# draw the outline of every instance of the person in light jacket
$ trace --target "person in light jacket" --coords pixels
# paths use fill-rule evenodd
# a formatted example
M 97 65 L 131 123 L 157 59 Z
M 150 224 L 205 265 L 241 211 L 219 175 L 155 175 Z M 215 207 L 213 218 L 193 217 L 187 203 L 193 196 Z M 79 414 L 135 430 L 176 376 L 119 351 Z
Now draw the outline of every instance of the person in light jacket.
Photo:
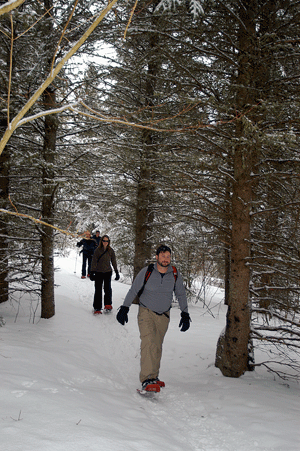
M 161 245 L 157 248 L 156 255 L 156 263 L 144 268 L 139 272 L 134 280 L 132 285 L 127 294 L 124 301 L 117 314 L 117 319 L 123 326 L 128 320 L 128 314 L 129 308 L 138 295 L 139 303 L 138 323 L 141 341 L 141 360 L 140 381 L 142 384 L 142 391 L 159 391 L 160 387 L 164 387 L 165 383 L 158 378 L 162 353 L 162 348 L 164 337 L 167 331 L 170 319 L 170 312 L 173 295 L 173 291 L 178 300 L 181 313 L 181 319 L 179 325 L 181 331 L 184 332 L 189 329 L 191 320 L 189 315 L 186 295 L 182 277 L 175 267 L 171 267 L 171 249 L 167 246 Z M 148 271 L 152 265 L 152 272 Z
M 95 282 L 95 289 L 93 306 L 95 315 L 96 314 L 102 313 L 102 287 L 104 284 L 104 306 L 105 310 L 112 310 L 112 290 L 111 286 L 112 266 L 116 275 L 115 280 L 119 280 L 120 276 L 118 271 L 115 253 L 113 249 L 110 245 L 110 240 L 107 234 L 101 238 L 99 245 L 95 251 L 92 259 L 90 279 Z

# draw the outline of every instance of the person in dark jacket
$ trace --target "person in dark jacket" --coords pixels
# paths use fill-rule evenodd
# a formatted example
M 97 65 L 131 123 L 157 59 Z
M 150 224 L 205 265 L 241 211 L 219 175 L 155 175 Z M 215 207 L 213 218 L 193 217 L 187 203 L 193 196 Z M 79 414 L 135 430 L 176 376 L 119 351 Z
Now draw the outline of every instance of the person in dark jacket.
M 98 229 L 93 236 L 92 239 L 94 239 L 96 241 L 97 245 L 98 246 L 99 246 L 101 238 L 100 233 L 100 232 Z
M 88 262 L 88 277 L 90 277 L 92 258 L 97 245 L 96 241 L 91 238 L 91 233 L 87 230 L 84 234 L 85 238 L 84 238 L 79 242 L 77 243 L 77 247 L 79 247 L 83 246 L 82 252 L 83 256 L 82 265 L 82 273 L 81 278 L 84 279 L 86 278 L 86 265 Z
M 104 283 L 104 306 L 105 310 L 112 310 L 112 290 L 111 286 L 112 266 L 116 275 L 115 280 L 119 280 L 120 277 L 118 272 L 116 258 L 114 250 L 110 247 L 110 239 L 106 234 L 100 240 L 100 244 L 95 251 L 92 259 L 90 280 L 95 281 L 95 289 L 93 306 L 95 315 L 96 314 L 102 313 L 102 287 Z

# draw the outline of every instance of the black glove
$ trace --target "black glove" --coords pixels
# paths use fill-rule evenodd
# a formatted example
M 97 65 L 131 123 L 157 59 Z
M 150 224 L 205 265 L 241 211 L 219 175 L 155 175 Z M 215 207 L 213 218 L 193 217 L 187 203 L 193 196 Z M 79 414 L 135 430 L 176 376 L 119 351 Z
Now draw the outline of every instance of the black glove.
M 118 270 L 116 270 L 115 273 L 116 274 L 115 279 L 117 282 L 120 278 L 120 276 Z
M 187 331 L 189 329 L 191 320 L 189 313 L 183 312 L 181 312 L 181 319 L 179 324 L 179 327 L 181 327 L 180 331 L 181 330 L 183 332 Z
M 96 273 L 95 272 L 91 272 L 90 275 L 90 279 L 91 281 L 95 281 L 96 277 Z
M 127 324 L 128 320 L 128 315 L 129 309 L 130 308 L 123 305 L 119 308 L 117 315 L 116 316 L 117 320 L 121 325 L 125 325 L 125 321 Z

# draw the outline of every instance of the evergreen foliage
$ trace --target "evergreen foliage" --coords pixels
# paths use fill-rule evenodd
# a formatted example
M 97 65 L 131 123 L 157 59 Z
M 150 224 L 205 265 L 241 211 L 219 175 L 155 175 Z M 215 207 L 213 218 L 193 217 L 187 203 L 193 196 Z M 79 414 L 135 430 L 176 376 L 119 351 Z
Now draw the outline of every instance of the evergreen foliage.
M 105 18 L 48 93 L 58 106 L 80 99 L 90 108 L 78 107 L 77 112 L 65 112 L 48 120 L 39 118 L 18 128 L 1 155 L 1 207 L 43 217 L 43 201 L 52 196 L 47 219 L 50 224 L 76 231 L 97 228 L 110 235 L 123 268 L 132 277 L 152 259 L 155 247 L 162 241 L 172 246 L 176 265 L 181 268 L 191 297 L 195 296 L 193 281 L 200 277 L 204 280 L 214 277 L 223 279 L 228 310 L 226 329 L 218 344 L 216 364 L 226 376 L 237 377 L 254 366 L 252 347 L 263 346 L 269 355 L 271 350 L 277 365 L 288 364 L 293 372 L 300 370 L 296 364 L 299 345 L 299 119 L 299 15 L 297 3 L 290 1 L 196 1 L 182 2 L 162 1 L 130 3 L 120 0 Z M 4 63 L 0 70 L 1 134 L 9 120 L 49 73 L 57 44 L 57 59 L 67 52 L 82 34 L 95 13 L 105 5 L 98 2 L 80 2 L 69 22 L 72 6 L 65 1 L 44 1 L 44 6 L 28 1 L 12 12 L 14 42 L 11 65 L 10 43 L 11 21 L 8 15 L 0 16 L 0 58 Z M 6 300 L 19 290 L 41 295 L 42 267 L 41 240 L 47 231 L 25 220 L 2 215 L 0 226 L 1 271 L 1 299 Z M 45 124 L 57 126 L 52 158 L 45 146 Z M 48 109 L 46 96 L 31 109 L 30 114 Z M 62 44 L 58 44 L 61 33 L 68 21 L 69 27 Z M 295 360 L 287 359 L 286 347 L 295 352 Z M 46 9 L 52 12 L 39 21 Z M 282 375 L 282 370 L 265 362 Z M 61 246 L 65 241 L 56 236 Z M 197 295 L 203 296 L 202 286 Z

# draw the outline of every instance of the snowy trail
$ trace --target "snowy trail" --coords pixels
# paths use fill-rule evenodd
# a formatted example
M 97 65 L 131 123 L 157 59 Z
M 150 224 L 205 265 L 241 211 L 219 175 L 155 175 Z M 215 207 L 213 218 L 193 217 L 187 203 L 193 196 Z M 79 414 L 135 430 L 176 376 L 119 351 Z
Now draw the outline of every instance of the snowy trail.
M 184 334 L 178 330 L 179 312 L 177 308 L 172 309 L 170 328 L 165 338 L 161 375 L 168 386 L 152 399 L 145 399 L 137 393 L 139 368 L 139 335 L 136 318 L 137 306 L 131 306 L 128 324 L 123 327 L 116 321 L 115 315 L 129 287 L 113 280 L 113 313 L 95 317 L 92 313 L 93 283 L 87 279 L 81 281 L 79 271 L 74 275 L 74 253 L 68 258 L 55 260 L 60 269 L 56 272 L 56 316 L 50 320 L 38 320 L 33 324 L 29 320 L 30 304 L 25 302 L 15 323 L 15 307 L 8 304 L 0 305 L 0 312 L 8 322 L 1 330 L 1 383 L 0 430 L 3 449 L 17 451 L 118 451 L 122 449 L 134 451 L 296 451 L 299 447 L 300 392 L 297 385 L 287 387 L 263 371 L 250 373 L 237 380 L 223 377 L 214 366 L 215 347 L 218 336 L 225 323 L 225 309 L 216 310 L 215 318 L 205 314 L 201 305 L 191 306 L 192 328 Z

